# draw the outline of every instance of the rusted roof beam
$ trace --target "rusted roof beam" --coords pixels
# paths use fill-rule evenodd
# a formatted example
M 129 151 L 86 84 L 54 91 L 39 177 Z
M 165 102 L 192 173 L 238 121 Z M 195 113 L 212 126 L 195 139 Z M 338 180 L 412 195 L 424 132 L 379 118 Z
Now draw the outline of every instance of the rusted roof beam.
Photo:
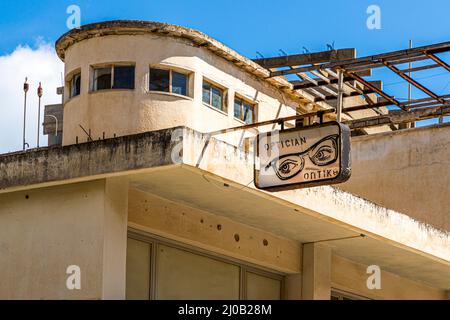
M 386 67 L 387 67 L 402 78 L 408 82 L 428 95 L 441 103 L 445 103 L 446 102 L 442 99 L 436 94 L 412 78 L 407 75 L 398 71 L 401 71 L 395 66 L 385 61 L 383 61 Z
M 272 124 L 282 123 L 294 120 L 298 120 L 312 117 L 317 116 L 321 117 L 322 116 L 329 113 L 334 113 L 336 110 L 333 108 L 302 114 L 280 118 L 254 123 L 244 125 L 240 126 L 213 131 L 208 133 L 210 135 L 215 135 L 242 130 L 246 130 Z
M 428 57 L 434 61 L 440 66 L 444 68 L 448 71 L 450 72 L 450 66 L 445 62 L 438 57 L 433 54 L 427 54 Z
M 296 69 L 290 70 L 275 71 L 271 76 L 277 76 L 296 73 L 297 72 L 314 70 L 328 68 L 333 69 L 338 68 L 342 68 L 353 71 L 362 71 L 366 69 L 382 67 L 383 66 L 382 61 L 386 61 L 395 64 L 401 64 L 428 59 L 429 55 L 433 55 L 435 53 L 450 51 L 450 42 L 446 42 L 444 43 L 436 44 L 432 45 L 397 51 L 359 58 L 326 63 L 319 65 L 306 67 L 309 69 L 298 71 Z
M 344 112 L 349 112 L 362 110 L 376 108 L 388 106 L 392 105 L 393 104 L 389 101 L 381 101 L 383 102 L 378 102 L 371 105 L 370 104 L 366 104 L 349 107 L 344 108 L 343 111 Z
M 348 59 L 352 59 L 356 57 L 356 50 L 353 48 L 349 48 L 345 49 L 342 49 L 311 53 L 301 54 L 289 55 L 278 57 L 255 59 L 253 61 L 266 68 L 276 68 L 286 66 L 292 66 L 297 65 L 297 66 L 314 64 L 327 62 L 344 60 Z
M 331 84 L 336 84 L 338 83 L 338 79 L 329 79 L 328 81 L 324 80 L 313 79 L 317 82 L 317 85 L 308 81 L 291 81 L 292 84 L 294 89 L 303 89 L 320 86 L 323 86 Z M 350 77 L 344 77 L 344 82 L 353 81 L 354 79 Z
M 428 107 L 436 107 L 444 105 L 450 103 L 450 100 L 444 100 L 444 103 L 439 102 L 435 100 L 433 99 L 435 98 L 430 98 L 432 99 L 431 102 L 420 103 L 408 106 L 408 110 L 417 109 Z
M 372 90 L 361 90 L 360 92 L 356 91 L 346 94 L 344 92 L 344 98 L 352 97 L 374 93 L 374 91 Z M 320 98 L 317 98 L 313 101 L 315 102 L 328 101 L 337 99 L 337 96 L 333 95 L 331 96 L 325 96 L 324 99 Z M 368 105 L 366 106 L 372 108 L 372 105 Z M 345 113 L 345 110 L 344 111 Z
M 427 97 L 427 98 L 414 99 L 414 100 L 403 102 L 401 104 L 409 108 L 413 108 L 420 103 L 428 102 L 434 100 L 436 100 L 435 99 L 431 97 Z M 448 99 L 450 98 L 450 94 L 446 94 L 448 95 L 441 95 L 440 98 L 443 99 Z
M 411 68 L 400 70 L 399 69 L 399 73 L 409 73 L 414 72 L 431 69 L 436 68 L 441 66 L 438 64 L 433 64 L 431 65 L 421 66 L 419 67 Z
M 309 89 L 305 89 L 305 91 L 314 96 L 314 100 L 315 102 L 318 98 L 319 100 L 320 101 L 325 101 L 326 99 L 326 95 L 323 94 L 316 90 L 312 88 L 307 88 Z
M 310 66 L 302 67 L 292 69 L 284 70 L 282 70 L 270 71 L 270 77 L 282 76 L 290 74 L 296 74 L 300 72 L 308 72 L 310 71 L 319 69 L 321 67 L 318 65 L 314 65 Z
M 450 115 L 450 104 L 445 105 L 433 108 L 429 108 L 410 111 L 405 112 L 405 111 L 398 110 L 392 111 L 387 115 L 371 117 L 361 119 L 349 120 L 343 122 L 352 129 L 356 129 L 376 126 L 385 125 L 395 124 L 410 123 L 416 121 L 425 120 L 427 119 L 441 117 L 446 115 Z
M 351 72 L 344 71 L 344 74 L 353 78 L 357 81 L 364 85 L 366 87 L 374 91 L 374 92 L 378 94 L 385 99 L 389 101 L 393 104 L 401 108 L 404 108 L 399 101 L 398 102 L 395 98 L 388 95 L 380 89 L 378 88 L 374 85 L 355 74 Z

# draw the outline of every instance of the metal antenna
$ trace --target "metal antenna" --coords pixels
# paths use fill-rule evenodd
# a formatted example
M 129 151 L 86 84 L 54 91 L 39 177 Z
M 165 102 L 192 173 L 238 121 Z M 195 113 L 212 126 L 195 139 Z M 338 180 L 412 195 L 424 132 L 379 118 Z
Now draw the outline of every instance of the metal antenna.
M 334 41 L 330 44 L 326 44 L 328 50 L 332 51 L 333 50 L 334 50 L 335 41 Z
M 80 124 L 79 125 L 79 126 L 84 132 L 87 136 L 90 141 L 94 141 L 93 140 L 89 132 Z M 90 132 L 90 129 L 89 130 Z
M 288 55 L 284 50 L 280 49 L 279 50 L 279 51 L 282 55 L 287 56 Z
M 264 58 L 264 56 L 258 51 L 256 51 L 257 59 L 259 55 L 260 58 Z
M 29 85 L 27 82 L 27 76 L 23 85 L 24 95 L 24 110 L 23 129 L 23 150 L 25 150 L 28 145 L 26 142 L 25 134 L 26 132 L 26 111 L 27 97 L 27 93 L 29 89 Z
M 39 148 L 40 130 L 40 116 L 41 102 L 41 98 L 43 94 L 43 90 L 41 84 L 41 82 L 39 82 L 39 86 L 37 90 L 38 100 L 39 98 L 38 107 L 38 115 L 37 138 L 37 148 Z

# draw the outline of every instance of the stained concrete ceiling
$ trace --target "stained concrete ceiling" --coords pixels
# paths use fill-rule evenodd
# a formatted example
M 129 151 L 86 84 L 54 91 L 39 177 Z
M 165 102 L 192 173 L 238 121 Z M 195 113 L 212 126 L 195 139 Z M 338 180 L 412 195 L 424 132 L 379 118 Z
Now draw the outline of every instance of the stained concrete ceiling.
M 270 198 L 263 192 L 256 192 L 252 189 L 230 183 L 217 176 L 205 175 L 203 171 L 182 166 L 177 166 L 151 172 L 138 174 L 130 176 L 131 186 L 145 192 L 151 193 L 170 200 L 175 201 L 247 224 L 302 243 L 344 237 L 359 236 L 356 232 L 336 223 L 324 216 L 323 219 L 310 215 L 304 208 Z M 366 265 L 377 264 L 384 270 L 412 279 L 421 281 L 432 286 L 444 289 L 450 289 L 450 263 L 437 259 L 435 260 L 392 244 L 365 236 L 350 239 L 327 242 L 338 255 Z

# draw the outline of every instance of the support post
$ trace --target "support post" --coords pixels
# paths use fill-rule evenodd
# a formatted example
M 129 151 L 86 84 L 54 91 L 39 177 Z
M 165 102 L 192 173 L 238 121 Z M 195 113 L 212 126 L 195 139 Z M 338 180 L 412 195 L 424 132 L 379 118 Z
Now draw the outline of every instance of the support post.
M 300 269 L 300 272 L 295 274 L 290 274 L 285 277 L 284 286 L 284 290 L 283 299 L 288 300 L 301 300 L 302 298 L 302 272 Z M 302 257 L 303 253 L 301 249 L 300 250 L 300 258 L 302 259 Z M 300 262 L 299 260 L 301 266 L 302 265 L 302 261 L 301 259 Z
M 23 123 L 23 150 L 25 151 L 27 143 L 26 142 L 26 111 L 27 97 L 27 93 L 29 89 L 29 85 L 27 82 L 27 78 L 25 78 L 24 87 L 23 85 L 24 95 L 24 111 L 23 116 L 24 114 Z
M 41 126 L 40 119 L 41 99 L 41 98 L 43 94 L 43 90 L 41 84 L 41 82 L 39 82 L 39 86 L 37 90 L 38 100 L 38 110 L 37 127 L 37 148 L 39 148 L 40 136 L 40 124 Z
M 338 89 L 337 106 L 336 110 L 337 114 L 336 118 L 338 122 L 341 122 L 342 113 L 343 105 L 343 91 L 344 79 L 344 75 L 342 70 L 338 69 L 337 71 L 338 77 Z
M 411 103 L 412 99 L 412 87 L 411 83 L 408 82 L 408 103 Z M 415 127 L 415 122 L 410 122 L 412 123 L 407 124 L 407 128 L 411 128 Z M 413 45 L 411 38 L 409 41 L 409 49 L 412 49 L 412 45 Z M 412 62 L 410 62 L 409 65 L 409 70 L 413 69 L 412 68 Z M 411 79 L 411 71 L 409 71 L 408 75 Z
M 331 296 L 331 248 L 322 243 L 309 243 L 303 245 L 302 266 L 302 300 L 329 300 Z
M 102 299 L 111 300 L 124 300 L 126 297 L 126 256 L 127 234 L 128 208 L 128 180 L 125 178 L 118 177 L 116 178 L 108 178 L 104 180 L 104 187 L 103 242 L 103 259 L 102 282 Z

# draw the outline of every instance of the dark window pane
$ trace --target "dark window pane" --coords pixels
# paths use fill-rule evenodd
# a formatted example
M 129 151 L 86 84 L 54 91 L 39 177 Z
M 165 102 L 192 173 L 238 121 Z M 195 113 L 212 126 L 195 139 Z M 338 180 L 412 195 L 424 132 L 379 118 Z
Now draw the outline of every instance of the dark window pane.
M 209 104 L 211 103 L 210 99 L 211 95 L 211 87 L 208 83 L 204 82 L 203 85 L 203 89 L 202 98 L 204 103 Z
M 150 69 L 150 90 L 152 91 L 156 91 L 169 92 L 169 72 L 168 70 L 156 69 Z
M 242 120 L 249 124 L 253 123 L 253 106 L 249 104 L 244 103 L 244 114 Z
M 187 76 L 183 74 L 176 72 L 172 72 L 172 92 L 178 94 L 187 96 Z
M 222 102 L 222 90 L 219 89 L 215 87 L 211 87 L 212 101 L 211 103 L 213 107 L 217 108 L 221 110 L 222 110 L 223 105 Z
M 71 89 L 70 96 L 72 97 L 76 96 L 80 94 L 81 78 L 81 74 L 75 74 L 72 79 L 71 84 Z
M 241 119 L 241 109 L 242 101 L 238 99 L 235 99 L 234 104 L 234 117 L 238 119 Z
M 118 89 L 134 89 L 135 85 L 134 83 L 135 81 L 135 67 L 133 66 L 115 66 L 114 69 L 114 81 L 113 88 Z

